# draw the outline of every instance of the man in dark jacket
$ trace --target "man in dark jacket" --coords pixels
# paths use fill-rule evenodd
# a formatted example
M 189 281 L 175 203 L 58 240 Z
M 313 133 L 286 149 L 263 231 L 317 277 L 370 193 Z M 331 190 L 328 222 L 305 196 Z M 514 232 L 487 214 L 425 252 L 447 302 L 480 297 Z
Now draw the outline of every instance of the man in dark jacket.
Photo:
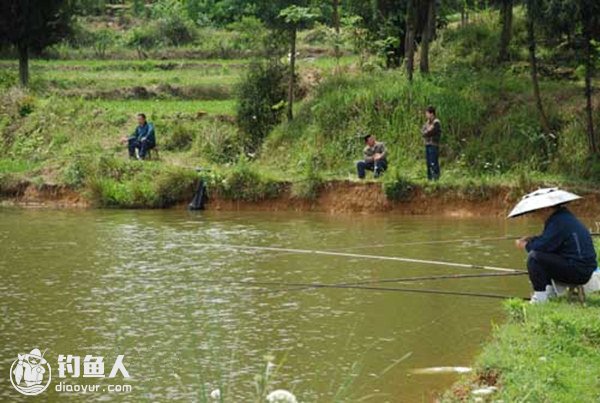
M 436 116 L 436 109 L 432 106 L 428 106 L 425 111 L 426 121 L 421 131 L 425 144 L 427 171 L 427 176 L 429 180 L 438 180 L 440 176 L 439 155 L 439 145 L 441 137 L 441 124 L 439 120 Z
M 155 133 L 154 127 L 152 123 L 147 122 L 145 113 L 138 113 L 137 116 L 138 125 L 131 136 L 123 138 L 122 142 L 128 144 L 128 150 L 130 158 L 136 158 L 136 148 L 137 150 L 139 159 L 145 159 L 147 152 L 156 146 Z
M 518 248 L 525 249 L 528 253 L 527 267 L 534 290 L 532 302 L 545 302 L 553 293 L 551 282 L 553 280 L 563 283 L 580 285 L 588 282 L 597 266 L 597 259 L 591 235 L 587 228 L 563 205 L 540 209 L 537 214 L 546 217 L 544 230 L 541 235 L 519 239 L 515 242 Z
M 364 136 L 365 146 L 363 152 L 364 156 L 364 160 L 357 162 L 357 172 L 359 179 L 364 179 L 366 175 L 366 170 L 370 170 L 374 172 L 374 177 L 377 178 L 387 169 L 387 152 L 384 143 L 380 142 L 377 142 L 375 136 L 369 134 Z

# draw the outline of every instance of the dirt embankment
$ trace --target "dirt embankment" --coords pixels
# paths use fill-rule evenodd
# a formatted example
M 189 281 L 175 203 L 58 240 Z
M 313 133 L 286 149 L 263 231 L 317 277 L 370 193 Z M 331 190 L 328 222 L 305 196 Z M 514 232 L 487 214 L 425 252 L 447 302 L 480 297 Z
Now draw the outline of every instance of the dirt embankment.
M 289 191 L 285 191 L 277 198 L 253 203 L 240 201 L 225 200 L 218 198 L 211 199 L 207 205 L 207 209 L 218 210 L 300 211 L 314 211 L 332 213 L 394 213 L 410 215 L 425 215 L 429 214 L 453 216 L 505 216 L 518 200 L 518 196 L 514 195 L 514 191 L 506 187 L 498 187 L 490 190 L 484 195 L 465 195 L 463 191 L 452 189 L 443 189 L 430 192 L 417 188 L 403 201 L 392 201 L 387 198 L 383 191 L 380 183 L 371 182 L 363 183 L 347 181 L 336 181 L 325 184 L 318 197 L 312 201 L 294 198 Z M 582 215 L 600 215 L 600 192 L 595 192 L 572 204 L 573 210 Z
M 425 215 L 430 214 L 452 216 L 505 216 L 514 205 L 518 198 L 510 188 L 500 187 L 490 189 L 484 194 L 471 195 L 456 189 L 441 189 L 433 191 L 426 191 L 417 187 L 402 201 L 391 201 L 385 196 L 380 183 L 372 182 L 333 181 L 324 184 L 317 198 L 313 200 L 301 199 L 293 196 L 289 188 L 285 188 L 278 197 L 254 202 L 226 199 L 212 193 L 206 205 L 206 210 L 237 211 L 311 211 L 335 214 L 340 213 L 390 213 L 412 215 Z M 39 207 L 92 207 L 91 203 L 81 193 L 67 187 L 49 184 L 39 185 L 23 182 L 0 192 L 0 201 L 4 204 L 12 204 Z M 578 214 L 588 216 L 600 216 L 600 192 L 588 192 L 583 199 L 572 203 L 572 209 Z M 183 200 L 175 208 L 184 208 L 190 200 Z
M 90 204 L 81 193 L 64 186 L 51 184 L 44 184 L 38 185 L 23 181 L 13 183 L 7 187 L 3 187 L 0 192 L 0 205 L 16 205 L 34 207 L 73 208 L 89 207 Z

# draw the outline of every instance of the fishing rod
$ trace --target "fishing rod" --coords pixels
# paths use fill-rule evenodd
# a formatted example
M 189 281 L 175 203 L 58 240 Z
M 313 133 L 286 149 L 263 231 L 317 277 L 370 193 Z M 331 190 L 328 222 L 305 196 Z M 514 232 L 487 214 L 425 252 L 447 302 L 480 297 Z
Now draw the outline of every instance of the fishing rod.
M 399 283 L 437 280 L 454 279 L 474 278 L 491 277 L 495 277 L 518 276 L 527 274 L 527 272 L 517 272 L 513 273 L 489 273 L 467 274 L 454 274 L 431 276 L 422 276 L 410 277 L 392 278 L 376 280 L 370 280 L 351 282 L 329 284 L 327 285 L 350 286 L 359 286 L 375 284 L 394 283 Z M 315 288 L 311 286 L 304 286 L 306 287 L 291 288 L 283 290 L 276 290 L 279 291 L 300 291 Z
M 407 282 L 429 281 L 453 279 L 475 278 L 492 277 L 497 277 L 518 276 L 528 274 L 527 272 L 523 271 L 524 272 L 490 273 L 466 274 L 454 274 L 430 276 L 425 276 L 407 277 L 372 280 L 367 280 L 354 282 L 338 283 L 340 285 L 356 285 L 379 284 L 384 283 Z
M 331 256 L 344 257 L 363 259 L 370 259 L 392 261 L 444 266 L 493 271 L 508 272 L 523 272 L 523 270 L 491 266 L 451 262 L 443 261 L 420 259 L 392 256 L 383 256 L 330 251 L 302 249 L 244 245 L 209 243 L 195 243 L 195 245 L 199 245 L 213 247 L 220 247 L 247 250 L 282 252 L 302 254 L 307 254 Z
M 445 295 L 477 297 L 498 299 L 519 298 L 526 300 L 529 298 L 508 296 L 499 294 L 489 293 L 476 293 L 468 292 L 448 291 L 431 289 L 411 288 L 383 287 L 379 286 L 334 284 L 316 283 L 286 282 L 251 281 L 234 281 L 227 283 L 235 285 L 269 286 L 303 287 L 317 289 L 349 289 L 392 292 L 398 292 L 415 293 Z M 271 291 L 285 291 L 296 290 L 291 288 L 282 290 L 268 290 Z M 205 282 L 218 283 L 223 282 L 209 280 Z
M 346 247 L 338 250 L 344 251 L 361 249 L 390 247 L 395 246 L 406 246 L 421 245 L 440 244 L 453 243 L 476 242 L 494 241 L 515 240 L 522 238 L 522 236 L 512 235 L 505 236 L 476 238 L 465 238 L 457 239 L 439 240 L 421 241 L 407 242 L 388 244 L 361 245 L 352 247 Z M 590 232 L 591 236 L 600 236 L 600 232 Z

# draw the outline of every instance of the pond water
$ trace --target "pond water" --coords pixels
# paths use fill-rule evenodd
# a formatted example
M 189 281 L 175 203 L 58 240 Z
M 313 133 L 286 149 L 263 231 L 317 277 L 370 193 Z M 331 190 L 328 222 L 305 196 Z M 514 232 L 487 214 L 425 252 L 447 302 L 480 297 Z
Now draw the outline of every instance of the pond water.
M 524 256 L 507 240 L 476 241 L 472 239 L 535 232 L 541 227 L 536 221 L 472 218 L 415 217 L 376 215 L 330 215 L 302 213 L 241 213 L 168 211 L 46 210 L 4 208 L 0 210 L 0 309 L 3 316 L 0 327 L 0 374 L 7 379 L 16 356 L 38 346 L 52 368 L 53 382 L 42 395 L 48 402 L 66 397 L 55 389 L 57 385 L 101 385 L 100 392 L 71 394 L 70 401 L 202 401 L 203 390 L 222 389 L 227 402 L 254 402 L 256 377 L 265 373 L 268 355 L 279 366 L 271 372 L 268 389 L 291 389 L 302 402 L 352 401 L 387 402 L 431 400 L 458 378 L 455 374 L 427 375 L 411 373 L 414 369 L 438 366 L 469 366 L 490 333 L 492 325 L 503 320 L 501 299 L 360 289 L 311 288 L 251 282 L 296 283 L 337 283 L 463 273 L 490 273 L 483 270 L 345 256 L 316 255 L 288 251 L 234 248 L 238 245 L 319 250 L 523 268 Z M 381 286 L 526 296 L 530 290 L 525 275 L 390 283 Z M 105 379 L 77 377 L 67 371 L 63 379 L 58 374 L 58 355 L 104 356 Z M 107 378 L 118 355 L 122 354 L 129 377 Z M 5 379 L 0 384 L 0 400 L 23 400 Z M 132 385 L 129 393 L 103 392 L 110 383 Z

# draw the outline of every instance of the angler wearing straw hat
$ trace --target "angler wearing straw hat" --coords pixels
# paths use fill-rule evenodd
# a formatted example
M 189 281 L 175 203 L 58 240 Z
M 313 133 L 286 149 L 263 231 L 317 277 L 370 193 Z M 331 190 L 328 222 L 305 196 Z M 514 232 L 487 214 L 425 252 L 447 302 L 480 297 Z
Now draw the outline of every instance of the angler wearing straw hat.
M 596 256 L 591 235 L 588 229 L 565 207 L 566 203 L 579 199 L 578 195 L 555 188 L 545 188 L 525 195 L 507 217 L 511 218 L 530 213 L 545 219 L 545 225 L 542 235 L 522 238 L 516 241 L 516 246 L 528 252 L 527 266 L 529 275 L 534 291 L 531 301 L 533 303 L 545 302 L 551 297 L 556 296 L 556 290 L 553 285 L 553 281 L 562 283 L 582 285 L 588 282 L 597 266 Z

